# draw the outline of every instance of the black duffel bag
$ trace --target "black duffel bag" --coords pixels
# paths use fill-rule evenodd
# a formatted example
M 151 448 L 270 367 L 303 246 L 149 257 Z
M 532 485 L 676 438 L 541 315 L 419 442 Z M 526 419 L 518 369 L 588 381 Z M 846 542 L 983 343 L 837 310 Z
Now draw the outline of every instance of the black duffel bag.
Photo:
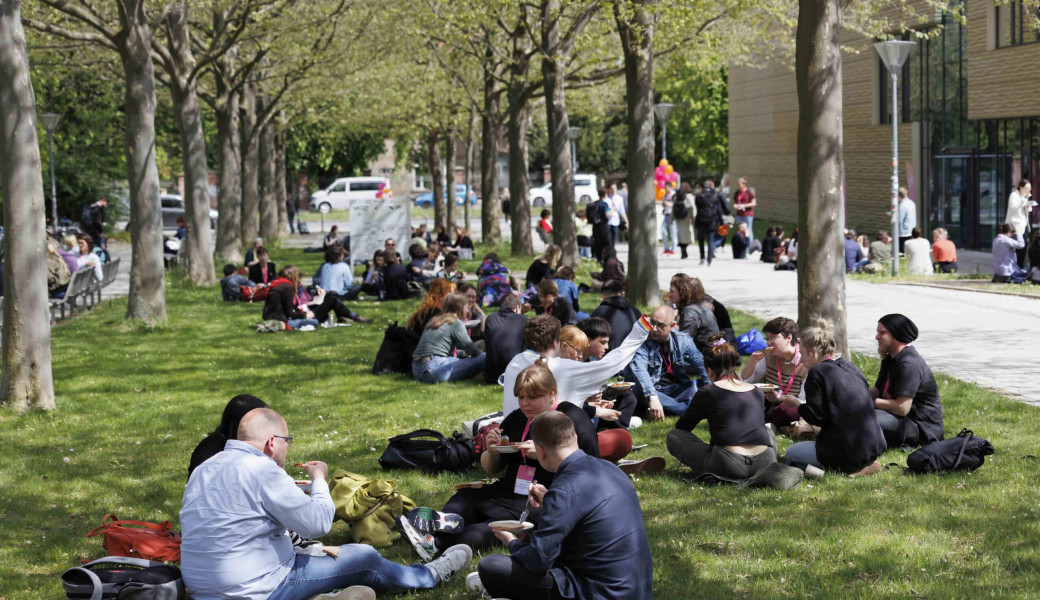
M 471 466 L 476 457 L 473 441 L 454 431 L 451 439 L 446 438 L 438 431 L 427 429 L 422 429 L 390 438 L 387 448 L 379 458 L 379 464 L 384 470 L 395 469 L 420 469 L 427 472 L 462 471 Z
M 965 428 L 955 437 L 930 443 L 911 453 L 907 458 L 907 466 L 911 472 L 921 474 L 939 472 L 952 472 L 960 470 L 975 470 L 984 463 L 984 457 L 995 453 L 994 447 L 988 440 L 974 436 L 972 431 Z
M 383 341 L 378 350 L 373 366 L 373 374 L 377 375 L 395 373 L 411 374 L 412 356 L 418 344 L 420 337 L 407 328 L 399 327 L 395 321 L 386 328 Z
M 129 557 L 109 556 L 66 570 L 61 577 L 63 587 L 69 600 L 185 600 L 185 591 L 180 572 L 177 567 L 154 561 Z

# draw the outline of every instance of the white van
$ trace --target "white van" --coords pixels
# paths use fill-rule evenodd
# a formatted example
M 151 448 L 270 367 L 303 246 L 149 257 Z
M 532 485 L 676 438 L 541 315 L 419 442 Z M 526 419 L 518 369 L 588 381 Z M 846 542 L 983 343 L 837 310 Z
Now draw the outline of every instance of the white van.
M 314 193 L 310 200 L 310 208 L 325 214 L 334 209 L 349 209 L 351 201 L 355 199 L 375 199 L 380 183 L 389 185 L 388 179 L 384 177 L 349 177 L 338 179 L 326 189 Z
M 584 206 L 590 202 L 598 199 L 597 177 L 593 174 L 574 174 L 575 200 L 576 206 Z M 552 182 L 541 186 L 530 189 L 530 197 L 531 205 L 535 207 L 552 206 Z

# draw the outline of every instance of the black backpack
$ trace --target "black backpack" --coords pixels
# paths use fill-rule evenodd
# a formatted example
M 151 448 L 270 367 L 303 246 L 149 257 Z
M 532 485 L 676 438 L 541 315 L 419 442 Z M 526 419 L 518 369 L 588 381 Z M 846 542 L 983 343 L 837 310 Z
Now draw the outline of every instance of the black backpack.
M 185 591 L 180 572 L 177 567 L 154 561 L 136 558 L 109 556 L 66 570 L 61 576 L 63 587 L 69 600 L 185 600 Z
M 685 196 L 679 196 L 677 193 L 672 209 L 672 216 L 676 219 L 683 219 L 687 218 L 689 213 L 688 208 L 685 202 Z
M 386 327 L 383 341 L 377 353 L 373 366 L 373 374 L 405 373 L 410 374 L 413 354 L 419 342 L 419 336 L 414 332 L 406 328 L 399 327 L 396 321 Z
M 384 470 L 395 469 L 420 469 L 427 472 L 462 471 L 470 467 L 476 458 L 474 442 L 457 432 L 453 432 L 451 439 L 446 438 L 439 432 L 429 429 L 421 429 L 390 438 L 386 449 L 377 461 Z
M 972 431 L 964 428 L 956 437 L 930 443 L 911 453 L 907 458 L 907 465 L 910 471 L 919 474 L 938 472 L 952 472 L 960 470 L 975 470 L 984 463 L 984 456 L 995 454 L 995 449 L 988 440 L 974 436 Z
M 588 222 L 594 226 L 607 224 L 608 222 L 606 215 L 606 202 L 602 200 L 598 200 L 590 204 L 587 212 Z
M 80 219 L 81 224 L 85 227 L 93 226 L 93 219 L 92 208 L 90 203 L 85 201 L 82 205 Z

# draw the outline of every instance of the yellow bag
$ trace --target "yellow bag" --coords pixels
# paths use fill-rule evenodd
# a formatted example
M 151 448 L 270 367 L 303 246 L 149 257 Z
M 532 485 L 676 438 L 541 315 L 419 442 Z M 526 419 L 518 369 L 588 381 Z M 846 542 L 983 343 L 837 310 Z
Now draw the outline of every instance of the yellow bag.
M 412 500 L 395 491 L 395 480 L 373 480 L 365 476 L 337 469 L 330 478 L 330 491 L 335 507 L 335 516 L 349 524 L 352 540 L 357 543 L 365 543 L 377 548 L 389 546 L 402 535 L 397 531 L 396 518 L 417 506 Z

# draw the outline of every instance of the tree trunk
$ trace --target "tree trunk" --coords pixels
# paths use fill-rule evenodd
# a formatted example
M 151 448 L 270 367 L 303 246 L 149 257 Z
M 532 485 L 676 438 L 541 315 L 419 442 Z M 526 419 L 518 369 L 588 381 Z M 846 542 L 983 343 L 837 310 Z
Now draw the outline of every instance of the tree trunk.
M 513 37 L 513 60 L 510 69 L 510 78 L 507 87 L 508 109 L 507 137 L 509 148 L 509 179 L 511 222 L 511 255 L 515 257 L 533 254 L 530 201 L 528 179 L 528 123 L 530 112 L 527 94 L 530 64 L 528 54 L 531 46 L 526 27 L 526 18 L 520 20 L 516 33 Z
M 21 413 L 33 408 L 48 410 L 55 409 L 51 361 L 49 304 L 48 300 L 44 195 L 37 135 L 36 110 L 18 0 L 0 0 L 0 196 L 3 200 L 3 220 L 7 233 L 3 243 L 5 270 L 2 339 L 2 372 L 0 376 L 0 400 Z
M 243 261 L 241 217 L 240 180 L 240 168 L 241 164 L 240 147 L 238 94 L 236 92 L 227 92 L 224 97 L 222 104 L 215 112 L 217 124 L 218 145 L 220 150 L 220 158 L 218 180 L 218 189 L 217 259 L 222 262 L 238 265 Z
M 242 96 L 241 130 L 242 160 L 241 175 L 242 179 L 241 216 L 241 237 L 244 244 L 250 245 L 259 232 L 260 195 L 259 190 L 259 132 L 254 132 L 257 116 L 256 85 L 255 81 L 251 81 L 243 87 Z
M 800 0 L 796 41 L 796 80 L 799 104 L 797 171 L 799 205 L 798 300 L 798 325 L 803 328 L 814 324 L 817 319 L 826 319 L 833 327 L 841 355 L 848 356 L 846 324 L 843 231 L 845 221 L 842 176 L 843 130 L 842 99 L 842 61 L 840 39 L 843 4 L 840 0 Z
M 430 129 L 427 134 L 427 167 L 431 177 L 432 200 L 434 211 L 434 228 L 446 227 L 446 222 L 444 206 L 443 166 L 440 153 L 440 133 L 435 129 Z
M 288 216 L 286 202 L 288 196 L 286 177 L 285 124 L 285 113 L 283 109 L 279 118 L 279 127 L 275 139 L 275 189 L 279 220 L 279 229 L 283 235 L 289 230 Z
M 155 135 L 154 118 L 156 106 L 154 68 L 151 56 L 152 33 L 144 9 L 145 0 L 126 0 L 118 3 L 122 30 L 119 51 L 125 79 L 125 147 L 130 199 L 130 222 L 132 249 L 132 262 L 130 272 L 127 318 L 140 320 L 150 324 L 157 324 L 166 320 L 164 268 L 162 252 L 162 234 L 161 205 L 159 199 L 159 180 L 155 159 Z
M 572 160 L 568 136 L 569 124 L 564 88 L 565 66 L 566 58 L 553 53 L 543 57 L 542 66 L 546 103 L 550 167 L 552 180 L 553 214 L 553 241 L 563 249 L 562 264 L 575 265 L 580 263 L 574 222 L 575 206 Z M 558 19 L 560 8 L 559 0 L 548 0 L 542 4 L 542 44 L 545 49 L 558 49 L 561 45 L 561 36 Z
M 455 155 L 457 151 L 457 126 L 453 123 L 449 130 L 447 138 L 445 142 L 446 162 L 445 175 L 447 197 L 445 210 L 446 216 L 447 230 L 450 235 L 454 236 L 454 228 L 457 224 L 457 208 L 455 186 Z M 467 198 L 464 202 L 468 202 Z
M 622 43 L 625 70 L 628 131 L 627 155 L 629 190 L 628 214 L 629 218 L 629 251 L 627 295 L 631 303 L 652 308 L 662 303 L 658 276 L 655 204 L 653 181 L 654 155 L 653 100 L 653 18 L 647 7 L 656 0 L 641 0 L 637 6 L 629 5 L 630 13 L 615 3 L 615 18 Z
M 470 118 L 466 148 L 465 171 L 464 175 L 466 187 L 466 196 L 467 200 L 464 204 L 463 208 L 464 220 L 464 226 L 468 233 L 471 226 L 470 220 L 471 214 L 471 206 L 469 200 L 472 190 L 472 181 L 474 157 L 474 151 L 476 144 L 477 116 L 475 107 L 471 107 L 470 114 Z
M 196 92 L 196 80 L 190 75 L 195 63 L 190 47 L 187 2 L 181 1 L 174 4 L 167 17 L 170 33 L 171 72 L 169 73 L 175 118 L 179 127 L 183 166 L 185 174 L 185 211 L 186 233 L 183 249 L 186 257 L 186 275 L 196 286 L 213 286 L 216 282 L 214 268 L 209 211 L 208 172 L 206 146 L 198 96 Z
M 480 162 L 481 178 L 481 209 L 482 241 L 489 245 L 501 242 L 501 235 L 498 217 L 500 209 L 498 194 L 499 183 L 497 162 L 498 144 L 500 137 L 500 111 L 501 91 L 496 89 L 496 80 L 490 63 L 484 65 L 484 108 L 482 116 L 482 133 Z M 488 49 L 488 59 L 491 60 L 492 51 Z
M 258 157 L 260 172 L 259 178 L 260 188 L 260 235 L 264 240 L 265 245 L 274 246 L 279 239 L 280 235 L 276 187 L 276 156 L 274 123 L 269 119 L 259 132 L 259 148 Z

